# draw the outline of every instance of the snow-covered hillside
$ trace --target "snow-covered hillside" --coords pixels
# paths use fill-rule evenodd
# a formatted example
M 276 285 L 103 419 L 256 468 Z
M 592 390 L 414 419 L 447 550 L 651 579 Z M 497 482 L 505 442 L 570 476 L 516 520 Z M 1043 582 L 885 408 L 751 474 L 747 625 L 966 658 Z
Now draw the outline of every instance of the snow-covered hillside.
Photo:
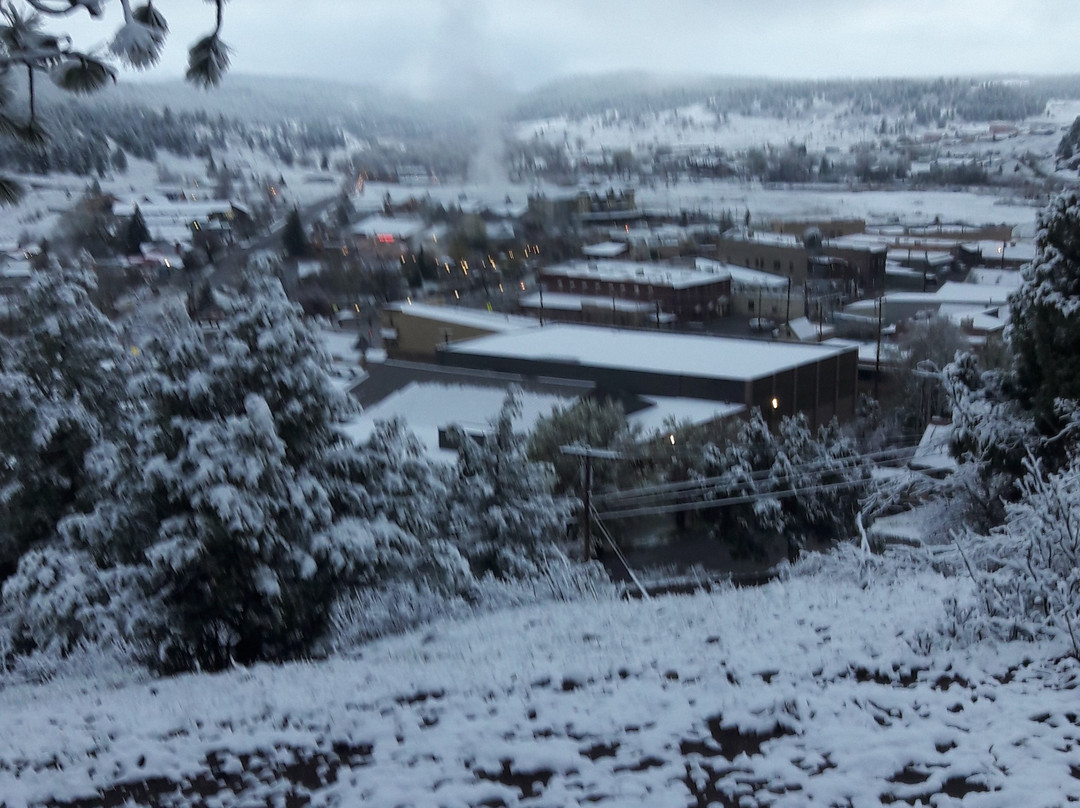
M 1080 671 L 1074 661 L 1046 662 L 1062 652 L 1051 645 L 1014 644 L 948 648 L 933 636 L 945 616 L 943 598 L 966 592 L 967 582 L 927 572 L 892 572 L 888 561 L 860 573 L 857 563 L 827 563 L 823 570 L 763 587 L 640 601 L 607 600 L 529 607 L 431 627 L 368 646 L 354 658 L 124 684 L 74 679 L 0 690 L 0 801 L 7 805 L 267 805 L 386 806 L 867 806 L 888 803 L 981 806 L 1050 806 L 1080 799 L 1076 692 Z

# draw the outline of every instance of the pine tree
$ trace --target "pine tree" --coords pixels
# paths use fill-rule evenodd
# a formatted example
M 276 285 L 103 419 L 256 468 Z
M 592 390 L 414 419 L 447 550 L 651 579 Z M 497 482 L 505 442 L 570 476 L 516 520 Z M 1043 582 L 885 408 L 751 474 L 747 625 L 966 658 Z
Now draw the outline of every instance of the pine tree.
M 513 422 L 520 414 L 520 393 L 512 388 L 498 414 L 481 440 L 475 440 L 459 430 L 457 437 L 459 452 L 455 476 L 450 486 L 443 518 L 447 533 L 470 563 L 476 575 L 523 576 L 535 571 L 534 563 L 552 550 L 553 541 L 562 536 L 571 511 L 571 500 L 552 495 L 554 479 L 550 465 L 531 461 L 527 457 L 525 436 L 514 431 Z
M 310 252 L 310 246 L 300 215 L 298 208 L 294 207 L 287 217 L 282 234 L 282 243 L 287 256 L 294 258 L 306 257 Z
M 1016 392 L 1022 404 L 1032 412 L 1039 432 L 1048 437 L 1058 434 L 1069 414 L 1061 409 L 1062 400 L 1075 403 L 1080 400 L 1080 193 L 1067 190 L 1055 198 L 1039 217 L 1035 260 L 1022 270 L 1022 284 L 1011 300 L 1011 342 L 1015 357 Z
M 91 273 L 51 265 L 32 280 L 19 326 L 22 336 L 8 347 L 0 392 L 0 429 L 5 436 L 4 461 L 0 479 L 0 577 L 8 575 L 27 548 L 55 539 L 58 524 L 69 514 L 92 509 L 99 464 L 115 442 L 122 442 L 126 403 L 122 392 L 126 361 L 113 326 L 93 304 L 90 293 L 95 281 Z
M 145 219 L 137 204 L 125 227 L 123 242 L 126 255 L 137 255 L 141 253 L 141 245 L 149 241 L 151 237 Z
M 528 455 L 532 460 L 551 464 L 556 474 L 555 493 L 562 494 L 577 490 L 580 484 L 580 459 L 563 454 L 560 450 L 562 446 L 578 443 L 586 446 L 630 452 L 640 437 L 639 431 L 630 426 L 623 408 L 619 403 L 609 399 L 599 400 L 589 398 L 580 400 L 568 407 L 556 407 L 550 415 L 538 421 L 529 438 Z M 595 461 L 593 465 L 594 489 L 599 492 L 622 486 L 632 486 L 633 463 L 621 461 Z

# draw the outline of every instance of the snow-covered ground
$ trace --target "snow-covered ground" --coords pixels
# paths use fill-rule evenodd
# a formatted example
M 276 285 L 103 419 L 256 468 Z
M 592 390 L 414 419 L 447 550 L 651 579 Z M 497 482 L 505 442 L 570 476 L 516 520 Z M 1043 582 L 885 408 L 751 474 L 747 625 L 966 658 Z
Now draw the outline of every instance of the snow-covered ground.
M 865 574 L 845 565 L 757 588 L 635 601 L 604 600 L 521 608 L 461 621 L 438 623 L 416 633 L 374 643 L 353 658 L 123 684 L 69 678 L 38 686 L 18 685 L 0 691 L 0 797 L 7 806 L 151 804 L 385 806 L 738 806 L 873 805 L 895 801 L 942 806 L 1053 806 L 1080 799 L 1076 690 L 1080 675 L 1076 662 L 1049 663 L 1062 649 L 1032 644 L 981 645 L 955 650 L 925 640 L 944 617 L 943 598 L 966 591 L 967 583 L 928 572 L 895 573 L 881 563 Z
M 137 201 L 145 197 L 160 198 L 162 194 L 184 192 L 203 200 L 211 198 L 214 182 L 206 177 L 207 161 L 198 157 L 185 158 L 160 150 L 154 162 L 129 157 L 127 170 L 123 173 L 113 172 L 102 178 L 55 173 L 44 176 L 32 175 L 12 175 L 26 188 L 26 194 L 18 205 L 6 209 L 0 219 L 0 245 L 13 244 L 25 236 L 33 240 L 51 236 L 62 216 L 74 206 L 92 183 L 97 180 L 103 192 L 112 194 L 122 201 Z M 235 141 L 228 149 L 226 163 L 243 176 L 234 183 L 234 202 L 258 199 L 269 202 L 284 214 L 295 205 L 304 205 L 338 194 L 343 177 L 334 172 L 323 172 L 313 168 L 286 167 L 273 157 Z M 261 182 L 262 178 L 285 179 L 285 185 L 274 184 L 275 195 L 270 196 Z

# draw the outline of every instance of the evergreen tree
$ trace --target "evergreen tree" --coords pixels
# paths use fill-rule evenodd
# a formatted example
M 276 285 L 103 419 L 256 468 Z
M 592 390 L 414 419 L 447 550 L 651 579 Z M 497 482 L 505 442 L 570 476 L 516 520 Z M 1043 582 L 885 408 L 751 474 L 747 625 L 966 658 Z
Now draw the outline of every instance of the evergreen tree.
M 114 443 L 122 442 L 126 405 L 122 390 L 126 359 L 112 324 L 95 308 L 89 291 L 95 286 L 93 274 L 52 265 L 36 274 L 29 288 L 18 331 L 24 335 L 8 347 L 0 384 L 0 430 L 5 437 L 0 488 L 0 579 L 10 574 L 27 548 L 55 539 L 58 525 L 67 515 L 92 509 L 97 482 Z
M 1030 410 L 1040 433 L 1050 438 L 1061 430 L 1080 397 L 1080 193 L 1067 190 L 1055 198 L 1039 217 L 1035 260 L 1022 270 L 1022 284 L 1011 300 L 1011 340 L 1015 357 L 1016 392 L 1022 405 Z M 1056 447 L 1045 447 L 1061 456 L 1064 445 L 1060 441 Z M 1076 436 L 1070 442 L 1076 444 Z
M 292 258 L 300 258 L 308 255 L 310 251 L 310 246 L 300 215 L 298 208 L 294 207 L 287 217 L 282 234 L 282 244 L 287 255 Z
M 447 534 L 457 545 L 476 575 L 523 576 L 536 571 L 535 563 L 553 550 L 552 542 L 562 536 L 571 512 L 571 500 L 553 495 L 554 476 L 548 464 L 530 461 L 526 455 L 526 437 L 514 431 L 513 422 L 520 414 L 519 392 L 512 389 L 489 429 L 479 441 L 458 430 L 458 459 L 455 474 L 449 488 L 443 520 Z
M 140 255 L 142 244 L 149 241 L 151 237 L 145 220 L 137 204 L 132 215 L 126 224 L 123 239 L 124 248 L 127 255 Z
M 556 407 L 550 415 L 538 421 L 529 438 L 528 457 L 535 461 L 551 464 L 556 476 L 555 493 L 560 494 L 576 491 L 580 486 L 580 458 L 565 455 L 559 450 L 564 446 L 577 443 L 595 448 L 632 452 L 640 436 L 638 431 L 630 426 L 622 406 L 614 400 L 585 398 L 568 407 Z M 633 483 L 634 467 L 630 462 L 597 460 L 593 462 L 594 490 L 599 492 L 629 485 Z
M 122 148 L 117 147 L 113 152 L 110 159 L 114 170 L 122 174 L 126 173 L 128 169 L 128 161 L 127 156 Z

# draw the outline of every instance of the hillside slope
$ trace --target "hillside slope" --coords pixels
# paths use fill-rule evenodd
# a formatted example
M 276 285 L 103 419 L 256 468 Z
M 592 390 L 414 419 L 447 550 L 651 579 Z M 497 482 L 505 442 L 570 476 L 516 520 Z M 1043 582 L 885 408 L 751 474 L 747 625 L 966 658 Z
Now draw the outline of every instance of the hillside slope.
M 1049 662 L 1061 649 L 1029 643 L 950 649 L 929 638 L 944 615 L 943 599 L 966 584 L 931 573 L 894 573 L 884 564 L 866 574 L 835 564 L 830 571 L 762 587 L 636 602 L 594 602 L 531 607 L 455 622 L 373 644 L 351 659 L 114 685 L 72 679 L 0 691 L 0 805 L 146 805 L 539 806 L 872 805 L 891 802 L 943 805 L 1050 806 L 1080 799 L 1076 687 L 1080 671 L 1072 661 Z

